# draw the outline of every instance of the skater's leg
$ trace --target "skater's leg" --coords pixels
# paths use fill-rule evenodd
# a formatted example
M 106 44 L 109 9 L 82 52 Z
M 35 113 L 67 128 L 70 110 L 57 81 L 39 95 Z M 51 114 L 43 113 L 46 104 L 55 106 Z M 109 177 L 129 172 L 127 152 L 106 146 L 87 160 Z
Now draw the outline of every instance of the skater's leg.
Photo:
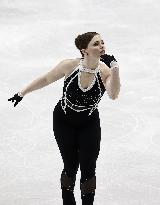
M 86 125 L 85 127 L 80 129 L 78 137 L 79 141 L 80 151 L 79 155 L 80 159 L 80 166 L 81 174 L 80 185 L 81 193 L 82 205 L 93 205 L 95 193 L 96 185 L 96 178 L 95 173 L 96 165 L 96 161 L 98 157 L 100 148 L 101 134 L 101 130 L 99 118 L 97 118 Z
M 63 201 L 63 205 L 75 205 L 76 203 L 74 195 L 74 189 L 76 178 L 76 174 L 78 170 L 79 164 L 78 150 L 77 146 L 75 133 L 74 128 L 66 123 L 65 118 L 64 119 L 61 112 L 55 112 L 53 116 L 53 129 L 54 133 L 62 158 L 64 164 L 64 168 L 61 174 L 60 182 L 61 182 L 62 195 Z

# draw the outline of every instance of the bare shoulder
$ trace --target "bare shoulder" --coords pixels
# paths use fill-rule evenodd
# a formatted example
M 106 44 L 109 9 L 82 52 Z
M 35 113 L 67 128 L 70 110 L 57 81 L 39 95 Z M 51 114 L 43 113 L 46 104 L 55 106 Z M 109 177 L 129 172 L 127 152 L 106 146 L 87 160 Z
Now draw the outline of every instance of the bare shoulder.
M 70 72 L 70 71 L 76 63 L 76 60 L 72 59 L 65 59 L 61 61 L 59 62 L 61 63 L 59 63 L 52 69 L 45 74 L 44 74 L 43 78 L 48 82 L 48 84 L 52 83 L 64 77 L 65 76 L 66 78 L 67 73 Z
M 76 58 L 74 59 L 66 59 L 63 61 L 65 65 L 65 71 L 64 69 L 65 77 L 66 77 L 77 67 L 80 61 L 80 58 Z
M 63 60 L 64 63 L 69 66 L 73 66 L 79 63 L 80 59 L 81 58 L 76 58 L 74 59 L 67 59 Z

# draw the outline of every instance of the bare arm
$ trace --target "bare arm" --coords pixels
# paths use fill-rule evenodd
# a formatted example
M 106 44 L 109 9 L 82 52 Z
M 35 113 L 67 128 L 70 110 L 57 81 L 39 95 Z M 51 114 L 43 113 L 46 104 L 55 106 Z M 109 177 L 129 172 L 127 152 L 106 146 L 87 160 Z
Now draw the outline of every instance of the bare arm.
M 22 96 L 25 96 L 26 94 L 35 90 L 37 90 L 49 85 L 49 84 L 54 82 L 60 79 L 65 76 L 65 71 L 68 65 L 69 65 L 69 61 L 68 60 L 64 60 L 62 61 L 54 68 L 50 71 L 44 75 L 38 78 L 33 81 L 27 86 L 22 90 L 18 93 L 22 94 Z
M 46 80 L 43 76 L 41 77 L 40 77 L 34 80 L 22 90 L 20 92 L 21 95 L 24 96 L 29 93 L 35 90 L 41 89 L 42 88 L 48 85 Z
M 106 84 L 105 82 L 106 86 L 105 85 L 106 89 L 106 90 L 109 96 L 113 101 L 114 99 L 115 101 L 116 97 L 117 99 L 120 91 L 120 86 L 121 86 L 120 82 L 119 71 L 119 67 L 115 67 L 111 69 L 107 66 L 106 67 L 108 68 L 106 68 L 108 72 L 105 73 L 107 73 L 106 78 Z

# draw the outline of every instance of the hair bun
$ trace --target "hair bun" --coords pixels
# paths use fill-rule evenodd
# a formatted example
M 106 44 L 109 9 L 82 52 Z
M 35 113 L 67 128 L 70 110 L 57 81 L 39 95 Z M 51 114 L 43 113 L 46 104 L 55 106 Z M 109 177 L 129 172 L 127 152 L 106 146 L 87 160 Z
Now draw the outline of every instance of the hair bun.
M 79 49 L 83 57 L 83 53 L 81 51 L 82 49 L 86 49 L 89 43 L 95 35 L 100 35 L 98 33 L 94 32 L 86 32 L 88 33 L 78 34 L 78 35 L 75 39 L 75 44 L 77 48 L 78 49 Z

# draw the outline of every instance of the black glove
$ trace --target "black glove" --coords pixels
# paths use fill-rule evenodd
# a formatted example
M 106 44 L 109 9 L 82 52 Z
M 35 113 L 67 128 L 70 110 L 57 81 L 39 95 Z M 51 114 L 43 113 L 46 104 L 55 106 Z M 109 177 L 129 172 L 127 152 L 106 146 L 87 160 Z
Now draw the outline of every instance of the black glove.
M 105 63 L 110 69 L 111 67 L 111 63 L 112 61 L 116 61 L 117 63 L 117 61 L 113 55 L 112 56 L 107 54 L 103 54 L 105 55 L 101 55 L 100 60 L 101 61 Z
M 15 97 L 13 97 L 9 99 L 8 100 L 8 101 L 12 101 L 12 102 L 16 101 L 14 105 L 14 107 L 24 98 L 20 96 L 19 96 L 17 92 L 14 96 Z

